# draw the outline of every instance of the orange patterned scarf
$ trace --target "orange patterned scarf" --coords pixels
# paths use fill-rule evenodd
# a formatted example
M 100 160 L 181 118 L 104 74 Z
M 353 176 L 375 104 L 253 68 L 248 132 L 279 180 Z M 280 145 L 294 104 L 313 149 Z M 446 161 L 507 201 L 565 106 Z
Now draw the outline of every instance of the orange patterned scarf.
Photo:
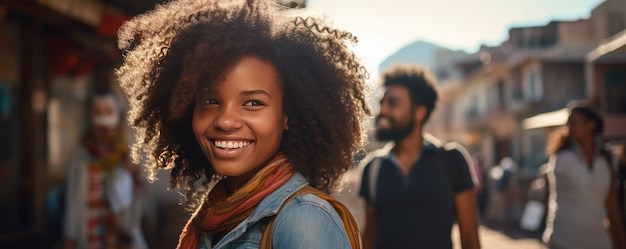
M 213 188 L 209 194 L 209 198 L 202 204 L 202 207 L 198 213 L 188 221 L 180 236 L 178 249 L 197 249 L 200 245 L 200 233 L 214 234 L 230 231 L 249 216 L 263 199 L 286 182 L 294 173 L 294 172 L 286 157 L 280 153 L 278 153 L 254 176 L 242 187 L 229 196 L 226 193 L 225 181 L 221 181 Z
M 89 132 L 83 137 L 82 144 L 88 151 L 93 158 L 97 160 L 97 163 L 105 169 L 106 173 L 111 173 L 113 168 L 123 164 L 129 160 L 129 152 L 123 128 L 120 127 L 112 132 L 104 131 L 100 132 L 101 136 L 96 136 L 94 131 Z

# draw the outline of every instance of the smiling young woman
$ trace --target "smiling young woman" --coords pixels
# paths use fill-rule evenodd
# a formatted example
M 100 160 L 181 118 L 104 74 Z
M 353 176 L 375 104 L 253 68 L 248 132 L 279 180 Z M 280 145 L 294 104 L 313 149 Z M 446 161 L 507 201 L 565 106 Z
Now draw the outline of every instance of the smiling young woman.
M 228 189 L 233 190 L 237 189 L 247 182 L 266 162 L 273 155 L 277 153 L 283 132 L 287 125 L 288 118 L 282 107 L 283 95 L 276 70 L 272 65 L 253 56 L 247 56 L 242 58 L 224 73 L 223 81 L 215 85 L 209 91 L 202 91 L 197 95 L 192 121 L 192 125 L 195 137 L 204 154 L 210 161 L 216 173 L 228 177 L 226 181 Z
M 364 144 L 363 122 L 369 111 L 364 94 L 366 71 L 345 43 L 357 41 L 350 33 L 333 29 L 317 19 L 289 16 L 274 1 L 255 1 L 179 0 L 163 5 L 126 23 L 120 30 L 120 48 L 125 51 L 125 61 L 116 73 L 131 105 L 129 120 L 138 131 L 140 143 L 134 146 L 134 159 L 147 158 L 146 165 L 153 178 L 157 168 L 171 169 L 171 186 L 185 191 L 186 203 L 195 213 L 181 234 L 179 248 L 256 248 L 270 240 L 269 245 L 278 248 L 360 248 L 360 238 L 352 216 L 336 201 L 321 192 L 329 192 L 342 174 L 352 167 L 353 156 Z

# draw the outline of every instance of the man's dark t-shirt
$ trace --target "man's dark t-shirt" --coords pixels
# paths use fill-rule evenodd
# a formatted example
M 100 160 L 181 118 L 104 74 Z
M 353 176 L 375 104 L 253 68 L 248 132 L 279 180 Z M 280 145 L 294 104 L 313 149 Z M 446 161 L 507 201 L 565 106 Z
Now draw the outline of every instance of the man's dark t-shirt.
M 368 184 L 371 162 L 366 166 L 363 172 L 360 194 L 369 203 L 374 207 L 376 215 L 376 231 L 375 248 L 452 248 L 451 231 L 454 220 L 454 194 L 467 190 L 473 189 L 474 186 L 468 163 L 460 146 L 445 150 L 427 142 L 423 148 L 418 159 L 410 170 L 408 175 L 404 175 L 397 164 L 394 156 L 390 153 L 389 157 L 382 159 L 376 185 L 375 203 L 371 204 Z

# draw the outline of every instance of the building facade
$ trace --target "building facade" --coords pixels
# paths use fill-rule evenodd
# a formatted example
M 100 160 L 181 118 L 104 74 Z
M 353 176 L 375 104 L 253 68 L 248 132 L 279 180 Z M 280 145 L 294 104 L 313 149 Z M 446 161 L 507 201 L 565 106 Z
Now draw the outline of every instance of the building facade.
M 482 46 L 476 53 L 456 56 L 452 62 L 448 53 L 441 53 L 435 58 L 445 63 L 436 63 L 442 95 L 438 111 L 434 116 L 428 129 L 447 140 L 461 141 L 466 145 L 475 158 L 480 158 L 484 170 L 488 170 L 505 157 L 512 157 L 519 164 L 518 181 L 520 205 L 526 202 L 529 183 L 536 178 L 538 169 L 547 161 L 545 146 L 548 135 L 558 126 L 565 124 L 567 113 L 563 108 L 570 100 L 585 99 L 599 106 L 606 115 L 606 131 L 604 135 L 607 140 L 622 141 L 626 138 L 626 91 L 626 30 L 626 0 L 607 0 L 592 10 L 589 18 L 572 21 L 554 21 L 542 26 L 513 28 L 509 30 L 509 38 L 500 45 L 493 47 Z M 448 77 L 449 73 L 438 72 L 461 72 L 453 77 Z

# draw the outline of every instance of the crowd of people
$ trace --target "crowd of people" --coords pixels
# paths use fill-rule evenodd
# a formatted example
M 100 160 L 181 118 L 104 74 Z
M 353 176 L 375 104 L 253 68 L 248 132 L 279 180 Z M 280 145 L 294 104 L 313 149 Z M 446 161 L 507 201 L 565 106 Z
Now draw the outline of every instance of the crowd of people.
M 158 169 L 170 171 L 169 185 L 184 193 L 184 207 L 193 215 L 181 230 L 178 248 L 453 248 L 451 233 L 454 223 L 458 224 L 461 248 L 481 248 L 479 232 L 482 210 L 477 201 L 477 189 L 491 189 L 490 203 L 502 201 L 509 186 L 515 185 L 516 163 L 508 157 L 486 175 L 475 168 L 476 162 L 460 143 L 440 141 L 424 131 L 424 127 L 435 109 L 439 94 L 436 79 L 427 69 L 413 65 L 396 65 L 383 72 L 379 85 L 385 89 L 375 121 L 376 139 L 387 144 L 383 148 L 369 152 L 359 164 L 362 174 L 358 194 L 364 201 L 365 222 L 359 224 L 346 206 L 329 195 L 336 190 L 344 173 L 354 168 L 353 158 L 366 145 L 365 120 L 371 113 L 367 103 L 366 70 L 347 44 L 357 42 L 351 33 L 336 29 L 321 19 L 288 15 L 271 1 L 176 0 L 162 5 L 125 23 L 119 31 L 119 45 L 124 55 L 124 63 L 115 73 L 130 106 L 127 117 L 116 94 L 109 90 L 95 92 L 90 101 L 90 128 L 68 167 L 64 221 L 64 248 L 148 248 L 140 229 L 142 184 L 139 167 L 147 169 L 149 179 L 154 180 Z M 603 116 L 591 105 L 576 101 L 571 106 L 567 125 L 555 132 L 548 145 L 549 160 L 544 169 L 546 211 L 544 241 L 549 248 L 626 248 L 623 213 L 624 179 L 624 147 L 620 158 L 601 141 Z M 125 119 L 138 135 L 134 143 L 127 142 Z M 487 207 L 486 216 L 505 217 L 501 210 Z

